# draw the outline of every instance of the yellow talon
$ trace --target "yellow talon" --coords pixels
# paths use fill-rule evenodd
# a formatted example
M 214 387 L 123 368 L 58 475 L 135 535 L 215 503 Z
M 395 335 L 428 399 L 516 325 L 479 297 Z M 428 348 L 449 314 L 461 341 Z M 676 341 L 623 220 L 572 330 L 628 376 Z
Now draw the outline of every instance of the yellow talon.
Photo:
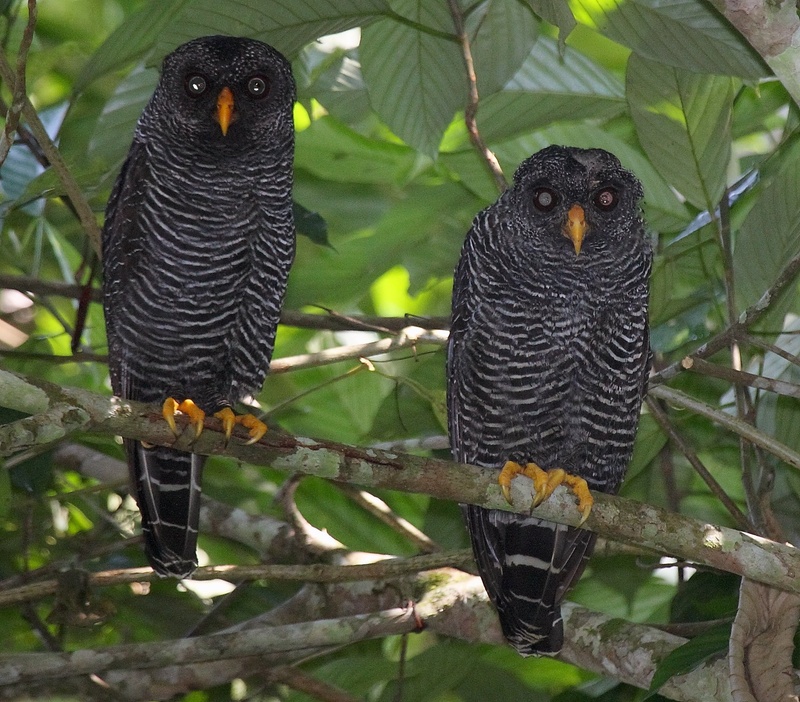
M 173 398 L 169 397 L 164 402 L 162 406 L 162 416 L 175 436 L 179 435 L 174 418 L 174 415 L 178 407 L 177 401 Z
M 236 423 L 237 418 L 233 411 L 227 406 L 213 415 L 218 418 L 222 423 L 224 432 L 226 439 L 226 443 L 230 438 L 234 427 Z
M 251 438 L 245 443 L 248 445 L 258 442 L 266 433 L 268 429 L 267 425 L 253 415 L 248 413 L 237 417 L 237 423 L 239 423 L 246 427 Z
M 593 500 L 585 479 L 568 473 L 560 468 L 553 469 L 546 471 L 534 463 L 529 463 L 524 467 L 518 463 L 508 460 L 499 474 L 498 481 L 505 499 L 511 505 L 510 492 L 510 485 L 513 478 L 520 474 L 529 477 L 534 483 L 532 504 L 531 509 L 535 508 L 552 495 L 555 489 L 562 484 L 571 489 L 578 499 L 578 509 L 582 517 L 580 522 L 581 526 L 589 516 L 593 504 Z
M 162 406 L 162 415 L 172 431 L 177 436 L 179 435 L 174 418 L 175 413 L 179 411 L 187 415 L 195 431 L 195 439 L 199 438 L 203 430 L 205 416 L 205 412 L 196 405 L 192 400 L 187 399 L 179 403 L 171 397 L 165 400 Z
M 221 420 L 226 437 L 226 441 L 230 439 L 233 428 L 235 424 L 240 424 L 246 428 L 251 438 L 244 445 L 249 445 L 255 443 L 261 439 L 267 431 L 267 425 L 252 414 L 239 415 L 235 415 L 231 409 L 226 407 L 213 415 Z

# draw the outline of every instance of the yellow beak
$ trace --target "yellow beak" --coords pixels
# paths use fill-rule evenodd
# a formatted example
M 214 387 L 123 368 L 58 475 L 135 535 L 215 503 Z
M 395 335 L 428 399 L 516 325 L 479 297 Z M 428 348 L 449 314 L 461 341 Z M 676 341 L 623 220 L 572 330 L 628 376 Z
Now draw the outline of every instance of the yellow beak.
M 217 108 L 215 117 L 220 126 L 223 136 L 227 135 L 228 128 L 234 117 L 234 98 L 232 92 L 228 87 L 224 87 L 220 92 L 217 101 Z
M 583 240 L 588 227 L 585 218 L 585 214 L 583 209 L 579 204 L 574 204 L 568 212 L 568 216 L 563 228 L 564 236 L 570 239 L 573 243 L 576 255 L 580 254 Z

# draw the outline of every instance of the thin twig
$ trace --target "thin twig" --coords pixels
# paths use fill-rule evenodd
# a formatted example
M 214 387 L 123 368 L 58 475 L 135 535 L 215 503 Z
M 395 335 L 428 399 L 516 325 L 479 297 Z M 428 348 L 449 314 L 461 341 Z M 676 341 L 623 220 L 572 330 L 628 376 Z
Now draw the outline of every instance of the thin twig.
M 471 561 L 471 550 L 465 549 L 455 552 L 428 554 L 406 558 L 390 558 L 367 564 L 344 566 L 322 564 L 304 565 L 261 565 L 243 566 L 225 565 L 200 567 L 192 574 L 192 580 L 202 581 L 220 579 L 235 582 L 258 580 L 329 583 L 368 580 L 380 580 L 423 571 L 447 567 L 459 567 Z M 88 580 L 90 587 L 99 587 L 140 582 L 159 581 L 158 576 L 148 567 L 104 571 L 90 574 Z M 58 588 L 58 580 L 52 579 L 20 586 L 0 592 L 0 607 L 36 600 L 55 594 Z
M 25 96 L 22 107 L 22 114 L 25 118 L 29 127 L 57 176 L 66 194 L 71 200 L 77 211 L 80 222 L 98 256 L 101 250 L 101 236 L 100 229 L 95 216 L 87 200 L 65 161 L 58 149 L 50 138 L 34 107 L 29 99 Z M 0 78 L 10 87 L 15 86 L 15 74 L 4 54 L 0 51 Z
M 759 431 L 750 424 L 730 415 L 679 391 L 665 386 L 659 385 L 649 390 L 650 396 L 664 400 L 669 403 L 691 411 L 707 418 L 767 451 L 794 468 L 800 469 L 800 454 L 794 451 L 783 444 Z
M 686 369 L 707 376 L 725 380 L 736 386 L 746 386 L 761 390 L 764 390 L 788 397 L 800 398 L 800 385 L 755 374 L 708 362 L 702 359 L 691 356 L 687 356 L 680 363 Z
M 441 552 L 442 548 L 423 532 L 405 519 L 396 514 L 383 500 L 368 492 L 347 484 L 340 484 L 336 486 L 344 492 L 357 504 L 408 540 L 424 553 Z
M 37 18 L 37 8 L 35 0 L 28 0 L 28 20 L 21 40 L 17 58 L 14 80 L 8 84 L 12 91 L 12 101 L 6 113 L 5 127 L 0 138 L 0 165 L 4 164 L 14 140 L 14 135 L 17 130 L 24 103 L 26 99 L 26 67 L 28 52 L 32 42 Z
M 738 528 L 744 531 L 755 533 L 755 528 L 744 513 L 737 506 L 711 474 L 688 443 L 684 440 L 660 405 L 658 401 L 648 396 L 647 403 L 651 414 L 659 425 L 701 478 L 707 485 L 713 494 L 717 497 L 733 518 Z
M 457 0 L 448 0 L 450 12 L 461 48 L 468 84 L 468 97 L 464 115 L 464 120 L 471 142 L 486 165 L 492 177 L 499 192 L 502 193 L 507 187 L 507 182 L 495 154 L 488 147 L 482 137 L 478 128 L 476 118 L 479 105 L 479 96 L 476 75 L 469 37 L 466 31 L 463 14 Z
M 780 296 L 795 279 L 800 271 L 800 253 L 789 261 L 780 272 L 775 281 L 762 295 L 758 301 L 749 307 L 739 316 L 738 320 L 710 339 L 691 354 L 693 358 L 708 358 L 728 346 L 769 311 L 771 307 Z M 686 369 L 678 361 L 652 375 L 648 382 L 651 388 L 670 381 Z
M 311 368 L 347 360 L 381 355 L 394 350 L 412 347 L 423 343 L 441 346 L 446 344 L 448 336 L 446 332 L 438 330 L 427 330 L 416 327 L 407 327 L 399 332 L 396 336 L 362 344 L 343 346 L 324 350 L 319 352 L 282 358 L 273 361 L 270 367 L 270 371 L 273 375 L 307 368 Z

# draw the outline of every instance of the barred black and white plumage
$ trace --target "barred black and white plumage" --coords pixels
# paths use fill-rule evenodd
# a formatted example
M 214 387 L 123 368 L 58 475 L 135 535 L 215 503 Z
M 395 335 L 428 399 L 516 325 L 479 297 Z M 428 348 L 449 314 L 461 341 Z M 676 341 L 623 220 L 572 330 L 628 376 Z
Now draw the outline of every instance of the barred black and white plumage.
M 120 397 L 147 402 L 190 399 L 208 414 L 229 407 L 260 388 L 267 373 L 295 245 L 292 199 L 295 85 L 288 61 L 272 47 L 250 39 L 214 36 L 187 42 L 165 58 L 159 83 L 138 122 L 133 142 L 108 204 L 103 235 L 104 297 L 112 388 Z M 125 446 L 143 526 L 148 559 L 158 574 L 185 577 L 195 569 L 201 474 L 205 457 L 126 440 Z
M 638 211 L 643 192 L 639 181 L 608 152 L 552 146 L 533 155 L 519 166 L 512 187 L 475 219 L 463 247 L 454 280 L 452 322 L 448 354 L 448 399 L 450 442 L 455 460 L 500 469 L 508 461 L 537 463 L 543 469 L 561 468 L 585 479 L 592 490 L 617 493 L 631 457 L 650 361 L 647 313 L 652 250 Z M 464 505 L 463 510 L 481 577 L 496 608 L 507 640 L 523 655 L 558 653 L 564 640 L 559 602 L 582 573 L 597 537 L 590 532 L 508 512 Z M 581 216 L 581 241 L 570 239 L 569 220 Z

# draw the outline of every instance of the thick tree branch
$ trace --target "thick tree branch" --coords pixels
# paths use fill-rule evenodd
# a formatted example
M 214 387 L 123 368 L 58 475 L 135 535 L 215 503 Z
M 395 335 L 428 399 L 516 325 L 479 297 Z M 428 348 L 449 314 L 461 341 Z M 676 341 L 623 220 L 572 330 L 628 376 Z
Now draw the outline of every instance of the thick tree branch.
M 192 443 L 193 431 L 187 430 L 176 440 L 162 419 L 159 408 L 100 396 L 85 390 L 66 388 L 0 371 L 0 404 L 40 414 L 0 428 L 0 456 L 27 449 L 40 440 L 39 432 L 49 440 L 63 437 L 69 429 L 81 429 L 107 435 L 119 435 L 205 454 L 229 455 L 249 463 L 365 486 L 423 493 L 441 499 L 527 513 L 530 507 L 531 483 L 525 478 L 515 479 L 512 490 L 513 506 L 505 502 L 496 482 L 496 471 L 432 458 L 399 454 L 270 432 L 258 444 L 247 446 L 236 437 L 227 445 L 218 419 L 208 419 L 204 433 Z M 795 576 L 800 570 L 800 556 L 795 548 L 723 527 L 718 527 L 647 505 L 595 492 L 595 507 L 585 526 L 612 539 L 740 575 L 792 592 L 800 592 L 800 582 Z M 581 519 L 571 495 L 561 488 L 533 512 L 543 519 L 577 526 Z M 664 399 L 674 399 L 674 390 L 656 388 Z M 800 456 L 788 456 L 800 466 Z
M 795 3 L 790 1 L 750 0 L 712 0 L 713 5 L 722 13 L 760 55 L 769 66 L 797 104 L 800 105 L 800 21 Z

